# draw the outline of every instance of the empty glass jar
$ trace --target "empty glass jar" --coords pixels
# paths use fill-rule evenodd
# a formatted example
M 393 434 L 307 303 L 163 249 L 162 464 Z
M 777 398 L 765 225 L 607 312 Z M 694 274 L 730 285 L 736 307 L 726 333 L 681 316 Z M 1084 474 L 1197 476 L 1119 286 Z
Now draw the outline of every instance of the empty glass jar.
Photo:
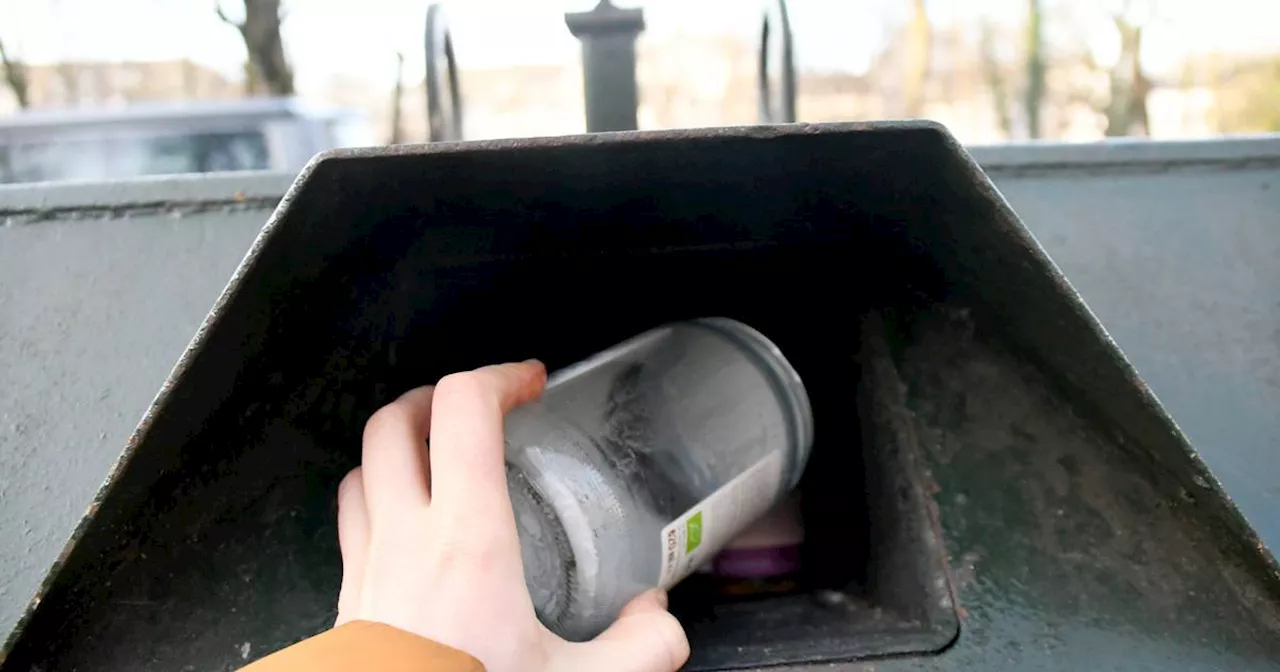
M 669 588 L 709 559 L 733 536 L 778 502 L 797 484 L 812 445 L 813 423 L 808 397 L 797 373 L 774 344 L 748 325 L 722 317 L 668 324 L 635 337 L 552 375 L 540 401 L 514 410 L 506 419 L 508 485 L 515 511 L 527 583 L 539 617 L 549 628 L 568 639 L 585 640 L 604 630 L 632 597 L 654 586 Z

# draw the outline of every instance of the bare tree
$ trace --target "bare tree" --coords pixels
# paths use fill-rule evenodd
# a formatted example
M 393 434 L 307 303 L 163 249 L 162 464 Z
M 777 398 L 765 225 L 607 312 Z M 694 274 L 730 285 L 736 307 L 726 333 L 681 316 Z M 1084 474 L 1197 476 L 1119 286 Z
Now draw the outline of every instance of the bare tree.
M 260 91 L 273 95 L 284 96 L 291 95 L 295 92 L 293 73 L 285 55 L 280 29 L 283 19 L 279 0 L 243 0 L 245 11 L 244 21 L 235 21 L 226 15 L 220 4 L 214 5 L 218 16 L 224 22 L 236 28 L 244 40 L 248 56 L 248 68 L 250 76 L 245 79 L 252 86 L 251 93 Z
M 1010 113 L 1006 80 L 1000 60 L 995 47 L 995 30 L 990 21 L 984 18 L 979 25 L 979 56 L 984 78 L 990 91 L 995 108 L 998 125 L 1005 138 L 1013 138 L 1013 122 Z
M 3 66 L 6 83 L 13 93 L 20 109 L 26 109 L 30 107 L 29 90 L 29 84 L 25 64 L 16 58 L 10 56 L 1 39 L 0 42 L 0 62 Z
M 1029 138 L 1036 139 L 1042 136 L 1041 114 L 1046 93 L 1046 64 L 1044 56 L 1043 22 L 1044 13 L 1042 0 L 1029 0 L 1028 7 L 1026 55 L 1026 86 L 1024 103 Z
M 388 144 L 399 144 L 403 142 L 402 116 L 403 112 L 403 100 L 404 86 L 403 79 L 405 58 L 403 52 L 397 51 L 396 56 L 397 61 L 396 70 L 396 76 L 392 102 L 390 135 Z
M 923 113 L 925 98 L 925 90 L 929 74 L 932 46 L 932 32 L 930 22 L 924 0 L 911 0 L 911 16 L 907 29 L 907 70 L 905 74 L 904 99 L 904 114 L 909 117 L 920 117 Z
M 1110 88 L 1110 98 L 1106 111 L 1107 126 L 1105 132 L 1107 136 L 1149 135 L 1150 129 L 1147 100 L 1152 84 L 1143 69 L 1141 58 L 1143 26 L 1134 22 L 1122 13 L 1112 17 L 1119 34 L 1121 46 L 1119 59 L 1109 72 Z

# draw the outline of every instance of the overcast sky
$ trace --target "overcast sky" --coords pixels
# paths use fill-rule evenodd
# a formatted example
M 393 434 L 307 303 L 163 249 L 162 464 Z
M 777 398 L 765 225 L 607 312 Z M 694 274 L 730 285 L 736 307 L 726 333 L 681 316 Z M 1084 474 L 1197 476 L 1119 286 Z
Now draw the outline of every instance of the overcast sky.
M 189 58 L 237 77 L 245 57 L 239 34 L 216 19 L 213 0 L 0 0 L 0 37 L 23 58 L 36 63 L 63 60 L 152 60 Z M 421 33 L 426 1 L 410 0 L 284 0 L 289 13 L 284 34 L 302 92 L 321 89 L 334 73 L 364 78 L 377 85 L 391 85 L 396 50 L 406 53 L 407 77 L 421 78 Z M 579 58 L 578 44 L 564 28 L 563 11 L 589 9 L 595 0 L 465 0 L 447 4 L 458 57 L 464 67 L 492 67 L 512 64 L 564 62 Z M 1237 50 L 1280 52 L 1280 0 L 1156 0 L 1162 20 L 1148 29 L 1144 55 L 1153 70 L 1169 67 L 1191 51 Z M 882 45 L 886 26 L 902 16 L 905 0 L 789 0 L 800 65 L 810 69 L 859 71 Z M 752 35 L 758 30 L 759 5 L 751 0 L 651 0 L 616 4 L 645 7 L 648 39 L 660 39 L 684 33 L 729 33 Z M 940 24 L 977 11 L 1015 26 L 1021 23 L 1027 0 L 929 0 L 930 11 Z M 1120 0 L 1072 0 L 1077 13 L 1086 17 L 1080 29 L 1103 61 L 1114 48 L 1114 31 L 1105 23 L 1106 11 Z M 222 0 L 229 14 L 235 15 L 241 0 Z

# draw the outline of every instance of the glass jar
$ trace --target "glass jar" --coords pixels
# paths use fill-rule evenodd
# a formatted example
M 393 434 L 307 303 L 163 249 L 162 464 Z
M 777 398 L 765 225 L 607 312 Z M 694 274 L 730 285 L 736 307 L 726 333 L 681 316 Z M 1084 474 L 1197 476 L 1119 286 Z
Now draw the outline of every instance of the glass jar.
M 571 640 L 590 639 L 609 625 L 629 600 L 650 587 L 669 588 L 704 563 L 746 526 L 783 499 L 799 480 L 812 445 L 813 423 L 809 400 L 799 376 L 775 345 L 753 328 L 728 318 L 709 318 L 669 324 L 647 332 L 553 374 L 540 401 L 516 409 L 505 419 L 508 483 L 516 518 L 527 584 L 540 620 L 551 630 Z

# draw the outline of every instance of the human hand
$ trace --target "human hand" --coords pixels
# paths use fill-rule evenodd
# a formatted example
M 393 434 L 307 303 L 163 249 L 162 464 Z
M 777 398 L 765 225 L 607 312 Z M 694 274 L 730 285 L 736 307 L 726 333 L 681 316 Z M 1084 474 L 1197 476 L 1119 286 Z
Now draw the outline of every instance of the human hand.
M 526 587 L 513 512 L 507 489 L 504 456 L 503 417 L 510 409 L 539 397 L 546 383 L 546 370 L 539 362 L 492 366 L 447 376 L 436 385 L 414 389 L 372 415 L 364 430 L 362 464 L 345 478 L 339 488 L 339 537 L 343 566 L 337 625 L 356 620 L 381 622 L 466 652 L 480 660 L 489 672 L 585 670 L 616 670 L 620 672 L 674 672 L 689 656 L 688 640 L 677 620 L 666 611 L 666 594 L 655 590 L 633 599 L 610 628 L 589 643 L 571 643 L 556 636 L 538 621 Z

